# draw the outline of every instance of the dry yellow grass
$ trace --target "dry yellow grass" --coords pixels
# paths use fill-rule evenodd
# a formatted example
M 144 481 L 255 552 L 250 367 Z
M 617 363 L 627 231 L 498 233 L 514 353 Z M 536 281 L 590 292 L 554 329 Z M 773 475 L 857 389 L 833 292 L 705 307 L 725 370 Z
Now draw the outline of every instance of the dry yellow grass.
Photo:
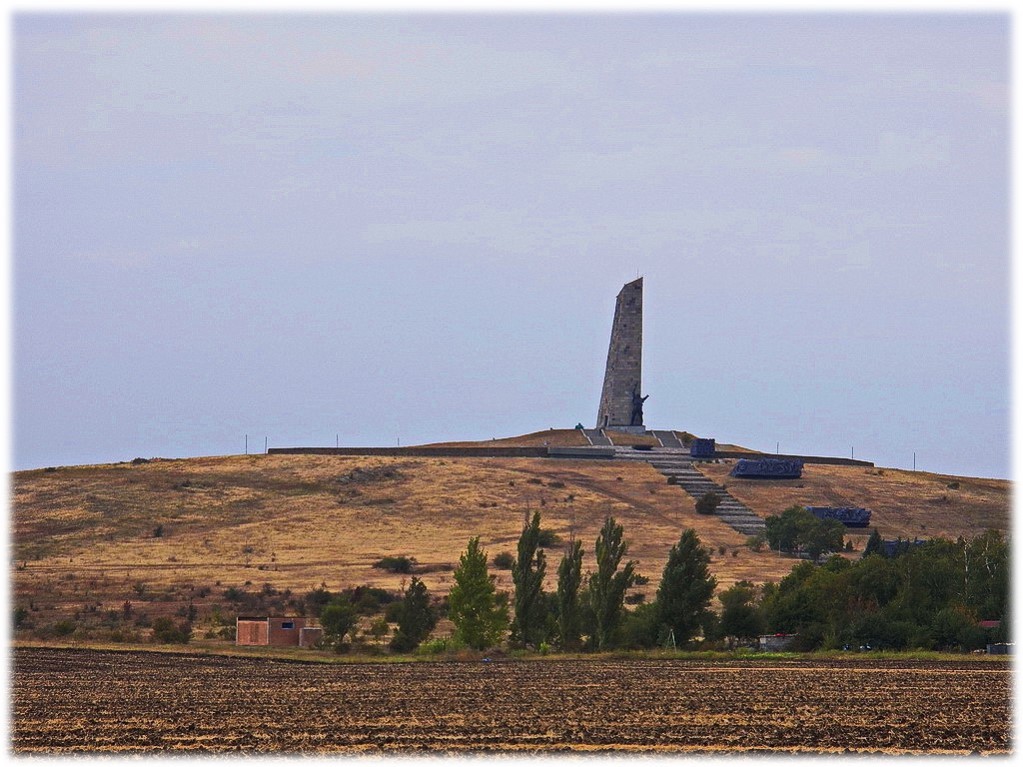
M 417 558 L 421 576 L 434 593 L 443 594 L 451 587 L 452 571 L 469 538 L 478 535 L 490 555 L 513 550 L 526 516 L 539 509 L 545 526 L 567 541 L 573 535 L 585 543 L 584 570 L 593 565 L 593 543 L 604 519 L 611 514 L 623 524 L 638 571 L 651 580 L 636 590 L 652 599 L 669 550 L 684 528 L 692 527 L 713 553 L 711 569 L 722 589 L 739 580 L 776 581 L 795 563 L 770 552 L 754 553 L 744 547 L 745 538 L 715 518 L 696 514 L 693 499 L 643 463 L 516 458 L 450 458 L 271 455 L 203 458 L 19 472 L 13 476 L 13 596 L 18 605 L 33 604 L 42 619 L 119 607 L 124 600 L 137 600 L 141 583 L 150 611 L 170 613 L 190 600 L 203 609 L 232 586 L 257 590 L 264 585 L 301 594 L 324 583 L 332 590 L 364 584 L 398 590 L 404 577 L 371 567 L 383 555 L 407 555 Z M 959 491 L 946 487 L 954 478 L 901 471 L 807 465 L 803 480 L 762 483 L 727 478 L 730 464 L 704 464 L 704 470 L 763 517 L 797 503 L 865 505 L 874 511 L 874 521 L 886 537 L 975 534 L 987 528 L 1008 529 L 1009 482 L 961 478 Z M 548 588 L 555 588 L 560 546 L 549 551 Z M 512 590 L 510 571 L 496 571 L 499 589 Z M 205 586 L 212 592 L 203 599 L 196 594 Z
M 1010 482 L 1004 480 L 961 477 L 895 469 L 806 464 L 799 480 L 770 480 L 738 479 L 728 475 L 735 462 L 730 460 L 719 463 L 696 464 L 707 476 L 726 487 L 729 493 L 763 517 L 774 515 L 793 505 L 843 506 L 864 507 L 872 510 L 871 523 L 886 539 L 974 536 L 990 528 L 1008 533 L 1010 526 Z M 847 531 L 851 537 L 869 535 L 869 529 Z
M 513 550 L 526 515 L 541 510 L 544 525 L 566 540 L 575 535 L 585 543 L 584 567 L 592 563 L 592 546 L 604 518 L 613 514 L 624 526 L 639 571 L 652 581 L 639 589 L 652 597 L 669 549 L 684 527 L 694 527 L 705 544 L 714 549 L 713 571 L 724 586 L 741 578 L 778 578 L 792 563 L 742 548 L 744 538 L 716 519 L 696 515 L 692 499 L 647 465 L 589 461 L 271 455 L 206 458 L 22 472 L 14 476 L 13 552 L 15 597 L 21 601 L 40 600 L 59 611 L 74 611 L 94 599 L 108 609 L 134 597 L 135 584 L 144 582 L 149 593 L 171 592 L 171 602 L 187 598 L 189 587 L 209 586 L 217 593 L 230 586 L 261 585 L 302 593 L 323 583 L 333 590 L 362 583 L 397 590 L 403 577 L 371 567 L 383 555 L 414 555 L 431 590 L 443 593 L 451 586 L 451 572 L 470 537 L 478 535 L 491 555 Z M 554 589 L 560 549 L 549 551 L 548 586 Z M 498 586 L 511 590 L 510 571 L 497 571 Z M 338 481 L 359 474 L 380 476 L 371 481 Z

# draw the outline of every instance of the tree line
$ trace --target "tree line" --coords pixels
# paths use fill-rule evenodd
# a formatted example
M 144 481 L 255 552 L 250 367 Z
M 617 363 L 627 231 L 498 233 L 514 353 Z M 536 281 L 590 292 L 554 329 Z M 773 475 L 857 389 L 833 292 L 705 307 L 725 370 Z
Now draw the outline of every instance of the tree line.
M 641 578 L 628 554 L 623 528 L 612 516 L 606 519 L 593 546 L 593 564 L 585 574 L 582 541 L 570 541 L 557 565 L 556 590 L 543 589 L 548 565 L 539 511 L 523 528 L 512 567 L 513 592 L 498 592 L 479 538 L 473 537 L 460 557 L 447 602 L 447 615 L 454 625 L 453 644 L 483 651 L 507 641 L 510 648 L 568 652 L 686 646 L 698 638 L 712 646 L 752 643 L 762 633 L 794 634 L 794 649 L 807 650 L 869 647 L 879 649 L 973 649 L 1007 637 L 1009 543 L 994 530 L 972 539 L 930 541 L 884 547 L 876 530 L 858 562 L 835 554 L 819 565 L 820 551 L 841 549 L 841 533 L 830 524 L 817 525 L 794 511 L 768 520 L 772 548 L 801 551 L 812 558 L 797 564 L 779 583 L 740 582 L 718 594 L 720 610 L 710 608 L 717 583 L 709 571 L 710 555 L 693 529 L 684 530 L 670 551 L 653 601 L 625 609 L 626 594 Z M 424 583 L 414 575 L 392 611 L 398 625 L 389 646 L 396 652 L 411 652 L 427 639 L 437 623 L 438 610 Z M 324 606 L 319 616 L 329 643 L 338 646 L 357 620 L 356 611 L 341 597 Z M 1001 627 L 993 631 L 980 628 L 979 620 L 1001 620 Z
M 627 558 L 628 547 L 622 526 L 612 516 L 606 519 L 594 544 L 595 568 L 584 576 L 582 541 L 571 541 L 557 566 L 557 589 L 550 593 L 543 588 L 548 564 L 540 512 L 536 512 L 522 530 L 512 567 L 513 593 L 499 592 L 488 569 L 488 555 L 477 536 L 470 540 L 453 573 L 453 585 L 447 598 L 447 615 L 455 626 L 454 644 L 483 651 L 507 640 L 510 647 L 540 651 L 599 651 L 629 646 L 647 647 L 671 641 L 678 647 L 695 637 L 714 615 L 709 606 L 717 581 L 709 572 L 710 552 L 704 548 L 694 530 L 685 530 L 671 550 L 654 603 L 629 611 L 625 609 L 626 591 L 644 580 L 635 570 L 636 562 Z M 389 646 L 396 652 L 410 652 L 427 638 L 437 623 L 437 607 L 431 602 L 426 585 L 413 575 L 394 611 L 397 627 Z M 348 598 L 338 595 L 320 608 L 319 617 L 328 644 L 341 649 L 345 635 L 355 627 L 359 616 Z

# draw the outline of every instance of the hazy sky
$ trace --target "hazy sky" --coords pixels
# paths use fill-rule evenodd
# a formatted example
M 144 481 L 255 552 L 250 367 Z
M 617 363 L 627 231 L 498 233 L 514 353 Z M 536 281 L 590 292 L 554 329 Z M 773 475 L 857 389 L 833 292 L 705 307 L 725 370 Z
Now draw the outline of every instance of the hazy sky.
M 647 426 L 679 429 L 768 451 L 857 456 L 887 465 L 929 470 L 989 476 L 1009 476 L 1009 16 L 955 14 L 823 15 L 18 15 L 13 23 L 13 468 L 240 452 L 269 446 L 400 444 L 507 436 L 552 427 L 594 426 L 615 296 L 625 281 L 645 276 L 644 394 Z

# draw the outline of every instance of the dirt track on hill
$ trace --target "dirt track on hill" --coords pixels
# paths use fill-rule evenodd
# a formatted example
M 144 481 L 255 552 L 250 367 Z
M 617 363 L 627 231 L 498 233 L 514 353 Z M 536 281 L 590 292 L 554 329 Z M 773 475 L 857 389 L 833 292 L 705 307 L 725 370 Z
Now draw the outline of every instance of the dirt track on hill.
M 894 661 L 699 662 L 666 660 L 574 660 L 338 665 L 227 657 L 20 647 L 13 651 L 12 744 L 15 752 L 246 752 L 250 753 L 560 751 L 740 752 L 1007 753 L 1011 750 L 1010 666 L 1006 663 Z

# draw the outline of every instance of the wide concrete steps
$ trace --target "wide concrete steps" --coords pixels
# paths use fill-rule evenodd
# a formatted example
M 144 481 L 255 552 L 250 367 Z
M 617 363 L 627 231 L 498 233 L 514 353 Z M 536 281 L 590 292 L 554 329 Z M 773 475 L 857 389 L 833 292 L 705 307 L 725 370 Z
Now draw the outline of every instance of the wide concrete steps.
M 656 438 L 662 447 L 684 449 L 684 445 L 674 431 L 658 430 L 651 430 L 651 434 Z
M 612 442 L 608 438 L 601 429 L 582 429 L 583 434 L 588 440 L 590 445 L 599 446 L 612 446 Z
M 764 521 L 747 507 L 728 493 L 726 489 L 708 478 L 693 467 L 692 461 L 687 451 L 665 447 L 646 450 L 616 447 L 614 453 L 615 460 L 642 461 L 648 463 L 697 500 L 709 492 L 716 494 L 720 500 L 714 515 L 743 535 L 753 536 L 765 531 Z

